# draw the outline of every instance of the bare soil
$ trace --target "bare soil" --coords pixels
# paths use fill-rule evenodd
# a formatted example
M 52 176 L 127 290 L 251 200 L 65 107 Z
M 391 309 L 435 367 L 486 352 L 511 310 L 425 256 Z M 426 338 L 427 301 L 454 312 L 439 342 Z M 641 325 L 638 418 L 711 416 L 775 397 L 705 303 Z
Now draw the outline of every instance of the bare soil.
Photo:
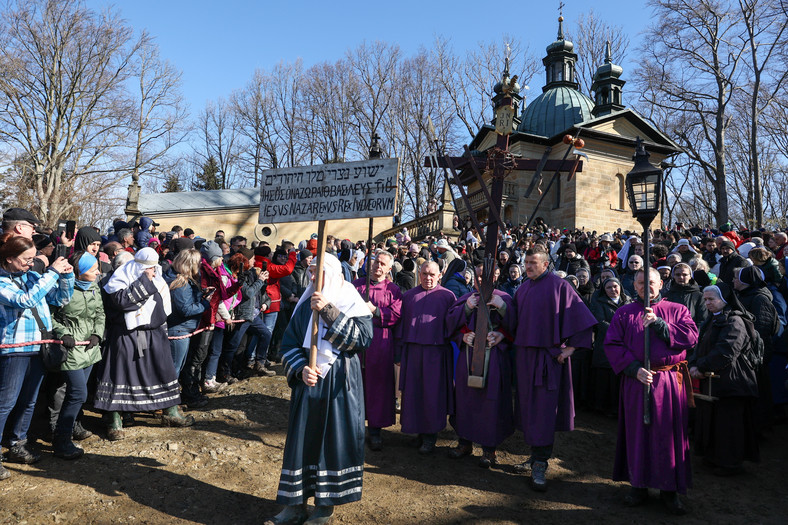
M 286 432 L 289 391 L 283 376 L 244 380 L 215 395 L 205 409 L 190 412 L 197 420 L 195 427 L 183 429 L 163 428 L 152 414 L 138 414 L 124 441 L 106 441 L 99 415 L 88 410 L 84 426 L 98 434 L 81 443 L 87 453 L 79 460 L 67 461 L 52 457 L 50 444 L 39 437 L 35 445 L 44 455 L 35 465 L 5 464 L 13 476 L 0 483 L 0 524 L 258 524 L 279 511 L 275 498 Z M 474 456 L 452 461 L 446 454 L 456 438 L 449 428 L 441 434 L 435 455 L 421 458 L 411 444 L 412 436 L 400 434 L 398 426 L 384 432 L 384 451 L 367 453 L 363 501 L 336 508 L 334 522 L 350 524 L 587 523 L 785 523 L 785 502 L 788 462 L 788 427 L 781 425 L 763 439 L 761 465 L 749 465 L 746 475 L 730 478 L 715 478 L 694 458 L 694 487 L 685 500 L 691 513 L 681 519 L 667 515 L 653 492 L 651 504 L 637 509 L 626 509 L 620 502 L 629 486 L 610 480 L 615 444 L 616 421 L 593 413 L 579 411 L 574 432 L 559 434 L 548 472 L 549 491 L 543 495 L 530 491 L 526 476 L 515 474 L 511 466 L 527 459 L 527 449 L 519 432 L 506 441 L 499 450 L 499 466 L 487 471 L 476 466 L 481 449 L 474 450 Z

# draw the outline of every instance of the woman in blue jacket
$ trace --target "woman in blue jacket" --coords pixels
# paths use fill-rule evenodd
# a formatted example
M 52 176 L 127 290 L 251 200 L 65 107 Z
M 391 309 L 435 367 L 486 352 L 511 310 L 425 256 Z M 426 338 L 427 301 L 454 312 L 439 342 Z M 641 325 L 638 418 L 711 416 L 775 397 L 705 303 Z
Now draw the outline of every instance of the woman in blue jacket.
M 54 305 L 66 305 L 74 290 L 74 278 L 72 266 L 63 257 L 59 258 L 41 274 L 31 270 L 37 252 L 33 240 L 7 233 L 0 236 L 0 331 L 2 344 L 24 343 L 42 340 L 42 335 L 37 317 L 47 331 L 53 329 L 48 302 Z M 31 344 L 10 348 L 0 348 L 0 435 L 9 423 L 10 444 L 7 460 L 11 462 L 31 464 L 39 460 L 40 456 L 31 452 L 27 447 L 27 435 L 39 389 L 44 375 L 44 368 L 40 353 L 40 345 Z M 0 463 L 0 480 L 7 478 L 10 474 Z M 17 411 L 10 415 L 16 405 Z

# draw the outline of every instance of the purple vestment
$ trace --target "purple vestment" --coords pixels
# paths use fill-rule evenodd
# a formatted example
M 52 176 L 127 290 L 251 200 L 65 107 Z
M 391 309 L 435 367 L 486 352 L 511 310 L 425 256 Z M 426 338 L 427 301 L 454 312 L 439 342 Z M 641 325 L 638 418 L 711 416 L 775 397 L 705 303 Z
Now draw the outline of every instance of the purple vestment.
M 684 494 L 691 485 L 691 469 L 687 434 L 688 422 L 688 407 L 685 386 L 679 384 L 680 378 L 677 371 L 655 372 L 651 389 L 651 424 L 647 426 L 643 424 L 643 405 L 644 385 L 636 379 L 622 374 L 620 395 L 618 436 L 613 477 L 614 481 L 628 481 L 635 487 L 674 491 Z M 694 347 L 698 339 L 698 331 L 688 309 L 682 304 L 662 300 L 652 305 L 655 314 L 668 324 L 670 342 L 658 338 L 654 328 L 650 328 L 650 361 L 652 369 L 681 362 L 686 359 L 686 351 Z M 619 375 L 633 362 L 643 363 L 645 340 L 642 319 L 644 308 L 639 300 L 618 309 L 613 317 L 604 342 L 606 355 L 614 371 Z
M 517 310 L 515 369 L 517 380 L 517 393 L 516 422 L 528 445 L 541 447 L 553 444 L 555 431 L 573 430 L 574 426 L 574 408 L 570 362 L 568 358 L 564 364 L 559 364 L 556 358 L 561 352 L 562 345 L 578 348 L 592 348 L 592 328 L 597 322 L 578 294 L 567 281 L 550 272 L 534 280 L 526 279 L 516 292 L 514 298 Z
M 467 383 L 468 373 L 468 363 L 472 358 L 472 349 L 462 342 L 463 334 L 476 331 L 477 308 L 471 311 L 470 316 L 466 316 L 465 305 L 472 294 L 466 294 L 456 301 L 449 311 L 447 318 L 447 330 L 460 349 L 455 378 L 455 415 L 453 419 L 453 425 L 459 437 L 487 447 L 496 447 L 514 432 L 511 381 L 511 363 L 509 353 L 509 343 L 506 339 L 490 350 L 487 378 L 485 387 L 481 389 L 469 387 Z M 501 332 L 508 336 L 512 333 L 516 318 L 516 311 L 510 295 L 495 289 L 494 294 L 501 297 L 506 305 L 505 315 L 501 316 L 497 309 L 490 309 L 493 330 Z M 474 375 L 481 375 L 481 371 L 474 371 Z
M 421 285 L 410 290 L 403 295 L 400 321 L 395 344 L 399 346 L 401 355 L 400 386 L 402 393 L 400 422 L 403 433 L 438 433 L 445 428 L 447 415 L 453 413 L 453 351 L 446 334 L 445 319 L 449 309 L 456 299 L 452 292 L 439 285 L 427 292 Z
M 396 421 L 395 406 L 396 389 L 394 367 L 394 327 L 399 323 L 402 300 L 402 294 L 398 285 L 385 280 L 378 283 L 370 283 L 369 300 L 379 309 L 373 316 L 374 333 L 372 342 L 362 356 L 366 418 L 370 427 L 381 428 L 393 425 Z M 358 279 L 353 283 L 361 295 L 365 297 L 366 287 L 366 279 Z

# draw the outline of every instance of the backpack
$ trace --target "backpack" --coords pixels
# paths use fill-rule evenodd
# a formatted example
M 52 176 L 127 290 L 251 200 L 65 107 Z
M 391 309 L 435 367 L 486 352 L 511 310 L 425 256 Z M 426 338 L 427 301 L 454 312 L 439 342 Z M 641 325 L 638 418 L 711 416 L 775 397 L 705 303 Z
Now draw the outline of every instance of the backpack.
M 763 340 L 758 332 L 755 328 L 753 322 L 749 316 L 742 315 L 740 318 L 744 323 L 748 335 L 750 340 L 750 346 L 741 354 L 748 366 L 755 371 L 759 370 L 764 361 L 765 351 L 765 345 Z

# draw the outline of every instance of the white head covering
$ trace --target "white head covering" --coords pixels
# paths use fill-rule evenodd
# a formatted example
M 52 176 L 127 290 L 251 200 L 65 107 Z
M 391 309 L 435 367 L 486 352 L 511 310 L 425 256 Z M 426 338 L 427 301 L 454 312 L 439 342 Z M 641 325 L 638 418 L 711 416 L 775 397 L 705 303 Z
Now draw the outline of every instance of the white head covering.
M 325 298 L 342 312 L 346 317 L 358 317 L 371 315 L 368 307 L 354 286 L 344 279 L 341 264 L 335 255 L 324 253 L 324 261 L 323 265 L 324 279 L 322 293 Z M 323 338 L 328 330 L 322 318 L 318 316 L 319 322 L 318 326 L 317 351 L 317 366 L 322 377 L 326 375 L 337 356 L 331 343 Z M 313 281 L 306 289 L 297 303 L 296 308 L 304 302 L 310 300 L 315 290 Z M 311 329 L 306 331 L 302 346 L 309 351 L 311 344 Z M 314 258 L 310 267 L 316 267 L 317 258 Z
M 158 263 L 158 253 L 152 248 L 146 247 L 135 253 L 134 259 L 125 263 L 114 272 L 104 288 L 107 293 L 113 293 L 127 288 L 133 283 L 138 280 L 146 269 L 152 267 L 156 268 L 153 282 L 162 298 L 164 309 L 168 316 L 171 312 L 171 305 L 169 287 L 162 277 L 162 270 Z M 155 307 L 154 297 L 150 296 L 138 310 L 128 312 L 124 314 L 126 325 L 129 330 L 149 324 Z

